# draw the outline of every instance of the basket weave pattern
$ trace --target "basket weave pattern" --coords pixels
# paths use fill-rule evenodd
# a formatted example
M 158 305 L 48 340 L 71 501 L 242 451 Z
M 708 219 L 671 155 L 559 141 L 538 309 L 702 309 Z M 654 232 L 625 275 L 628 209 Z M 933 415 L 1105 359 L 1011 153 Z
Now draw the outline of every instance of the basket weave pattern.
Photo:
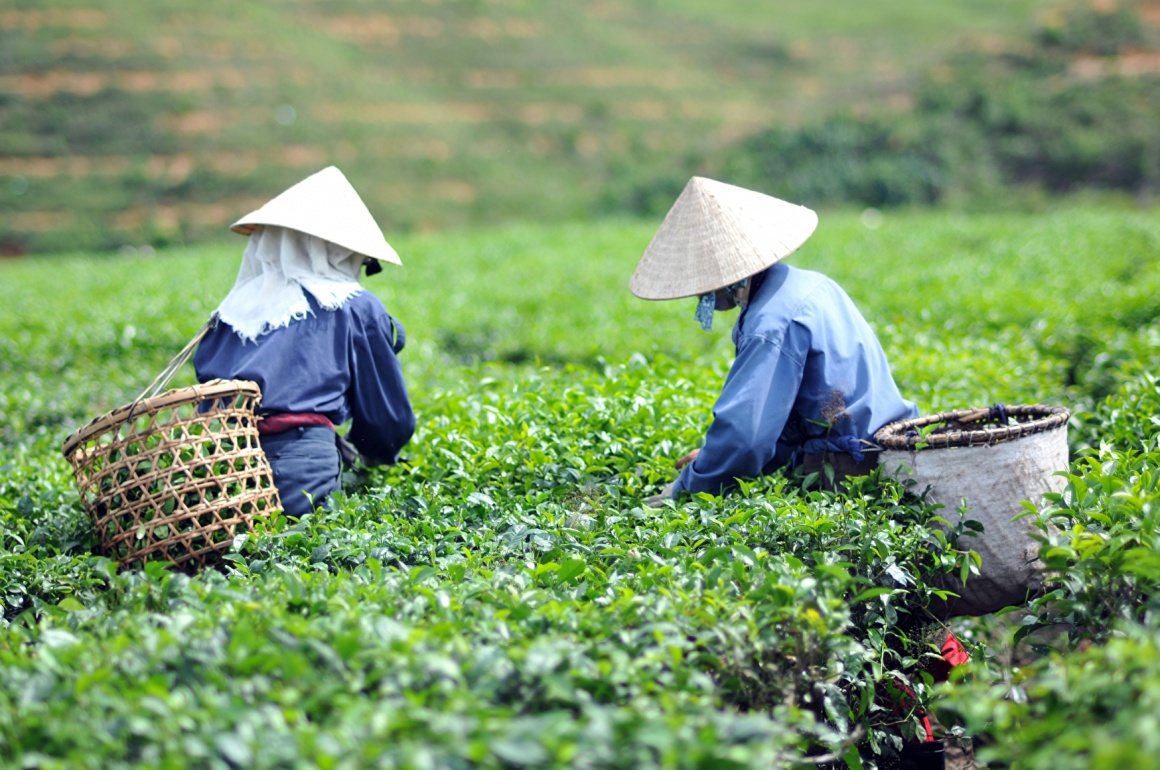
M 169 560 L 189 572 L 214 564 L 230 545 L 239 528 L 253 532 L 253 520 L 282 508 L 269 463 L 260 447 L 255 410 L 261 398 L 257 383 L 238 380 L 215 380 L 205 384 L 173 390 L 119 408 L 93 421 L 66 440 L 63 450 L 73 469 L 83 506 L 95 524 L 103 553 L 125 564 L 156 559 Z
M 874 442 L 886 449 L 899 450 L 912 450 L 920 448 L 942 448 L 992 445 L 1051 430 L 1067 424 L 1071 414 L 1065 407 L 1049 405 L 1016 405 L 1005 407 L 1006 423 L 996 420 L 994 408 L 963 409 L 922 416 L 892 423 L 880 429 L 874 436 Z M 918 429 L 945 423 L 945 427 L 937 432 L 931 432 L 922 437 Z

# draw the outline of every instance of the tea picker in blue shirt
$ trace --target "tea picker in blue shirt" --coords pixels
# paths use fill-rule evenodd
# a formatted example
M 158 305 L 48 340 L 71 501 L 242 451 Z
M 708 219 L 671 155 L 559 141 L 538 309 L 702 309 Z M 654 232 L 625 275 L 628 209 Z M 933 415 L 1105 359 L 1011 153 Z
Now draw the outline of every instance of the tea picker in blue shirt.
M 870 439 L 881 426 L 918 415 L 915 405 L 901 397 L 877 337 L 846 293 L 828 277 L 780 262 L 803 245 L 817 227 L 817 215 L 811 210 L 757 192 L 694 176 L 675 203 L 641 259 L 629 285 L 635 296 L 655 300 L 698 297 L 696 318 L 708 332 L 716 311 L 741 308 L 732 334 L 737 354 L 713 409 L 713 417 L 702 446 L 676 461 L 681 474 L 648 502 L 655 506 L 684 492 L 722 494 L 743 478 L 754 478 L 781 468 L 820 468 L 823 456 L 845 475 L 867 474 L 877 463 Z
M 217 309 L 218 323 L 202 339 L 193 360 L 201 382 L 216 378 L 254 380 L 261 388 L 259 433 L 286 515 L 297 518 L 307 513 L 341 487 L 342 461 L 358 454 L 367 465 L 394 463 L 414 432 L 415 420 L 397 355 L 406 343 L 404 329 L 378 298 L 359 285 L 361 267 L 370 275 L 381 270 L 379 262 L 401 263 L 355 190 L 339 169 L 330 166 L 300 182 L 234 224 L 232 229 L 249 237 L 235 285 Z M 341 440 L 334 427 L 351 420 L 348 436 Z

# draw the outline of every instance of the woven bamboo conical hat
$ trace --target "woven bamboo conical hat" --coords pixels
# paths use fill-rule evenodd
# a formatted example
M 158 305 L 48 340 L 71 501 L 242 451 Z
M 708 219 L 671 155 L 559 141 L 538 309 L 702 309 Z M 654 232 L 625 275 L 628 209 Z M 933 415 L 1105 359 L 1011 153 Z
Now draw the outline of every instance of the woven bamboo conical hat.
M 629 284 L 631 291 L 642 299 L 662 300 L 700 295 L 728 286 L 761 271 L 797 250 L 814 232 L 818 221 L 815 211 L 758 192 L 700 177 L 693 177 L 675 202 L 643 255 Z
M 243 235 L 250 235 L 257 225 L 280 226 L 313 235 L 368 257 L 395 264 L 401 264 L 400 258 L 387 241 L 364 203 L 338 167 L 330 166 L 297 183 L 253 212 L 235 222 L 230 228 Z

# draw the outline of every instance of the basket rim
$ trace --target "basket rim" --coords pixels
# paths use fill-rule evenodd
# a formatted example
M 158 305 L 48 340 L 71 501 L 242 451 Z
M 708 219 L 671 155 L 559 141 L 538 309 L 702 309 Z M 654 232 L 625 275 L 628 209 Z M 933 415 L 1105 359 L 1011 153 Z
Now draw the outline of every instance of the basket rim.
M 919 443 L 925 444 L 921 449 L 967 447 L 995 444 L 1055 429 L 1066 425 L 1071 415 L 1070 409 L 1059 405 L 1024 404 L 1004 407 L 1008 416 L 1029 416 L 1033 419 L 1013 425 L 980 426 L 974 429 L 965 429 L 955 432 L 929 435 L 925 437 L 907 435 L 908 431 L 938 423 L 951 421 L 969 423 L 989 419 L 993 409 L 988 407 L 945 411 L 894 422 L 880 428 L 874 435 L 874 441 L 884 449 L 917 451 Z
M 69 459 L 83 443 L 125 422 L 132 416 L 209 399 L 239 394 L 261 397 L 261 389 L 255 381 L 214 379 L 200 384 L 168 390 L 158 395 L 118 407 L 94 419 L 67 437 L 62 446 L 62 453 Z

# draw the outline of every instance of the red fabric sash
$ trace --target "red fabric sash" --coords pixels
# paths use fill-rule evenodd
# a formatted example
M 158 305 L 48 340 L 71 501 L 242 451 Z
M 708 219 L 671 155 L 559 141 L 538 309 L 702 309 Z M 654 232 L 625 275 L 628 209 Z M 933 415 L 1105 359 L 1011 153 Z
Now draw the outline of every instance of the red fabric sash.
M 264 416 L 257 424 L 259 434 L 266 435 L 281 433 L 296 427 L 317 426 L 327 427 L 333 430 L 334 426 L 330 419 L 321 414 L 313 413 L 277 413 Z

